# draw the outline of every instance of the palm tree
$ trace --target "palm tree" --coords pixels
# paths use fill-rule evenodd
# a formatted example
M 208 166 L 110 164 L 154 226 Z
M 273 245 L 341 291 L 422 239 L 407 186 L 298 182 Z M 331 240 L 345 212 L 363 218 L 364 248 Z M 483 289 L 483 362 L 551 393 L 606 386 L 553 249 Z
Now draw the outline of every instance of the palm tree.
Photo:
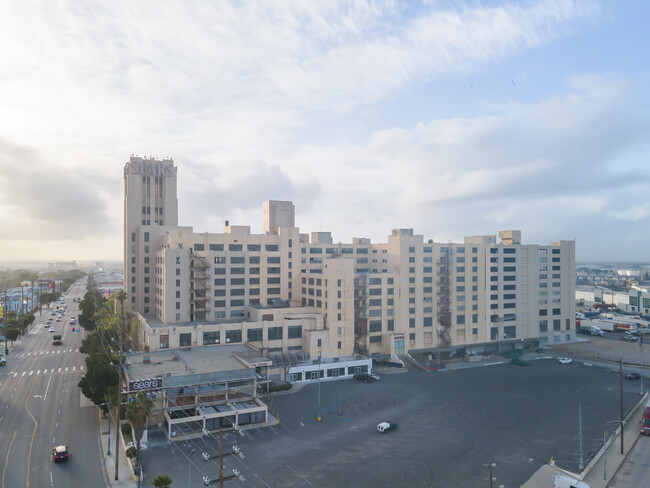
M 170 488 L 171 485 L 173 481 L 168 475 L 160 475 L 153 479 L 153 480 L 151 484 L 156 488 Z
M 133 427 L 136 446 L 136 466 L 139 466 L 139 462 L 140 440 L 144 432 L 144 429 L 154 407 L 154 403 L 152 399 L 148 397 L 146 393 L 142 391 L 139 391 L 133 401 L 128 404 L 125 414 L 126 418 Z

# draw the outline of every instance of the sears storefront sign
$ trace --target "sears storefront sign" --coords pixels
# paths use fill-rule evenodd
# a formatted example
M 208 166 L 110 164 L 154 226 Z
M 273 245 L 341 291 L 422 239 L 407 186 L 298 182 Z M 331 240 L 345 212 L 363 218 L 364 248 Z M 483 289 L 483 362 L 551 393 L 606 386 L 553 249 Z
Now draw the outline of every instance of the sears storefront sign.
M 129 391 L 143 391 L 158 390 L 162 388 L 162 377 L 153 378 L 129 381 Z

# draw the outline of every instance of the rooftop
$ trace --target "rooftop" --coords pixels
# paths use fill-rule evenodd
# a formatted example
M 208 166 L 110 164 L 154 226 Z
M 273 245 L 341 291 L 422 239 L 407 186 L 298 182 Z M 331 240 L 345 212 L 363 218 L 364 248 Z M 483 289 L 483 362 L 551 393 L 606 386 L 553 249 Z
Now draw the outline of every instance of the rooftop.
M 225 373 L 219 375 L 220 377 L 231 376 L 239 376 L 246 377 L 254 375 L 254 367 L 270 361 L 252 348 L 244 344 L 237 344 L 233 345 L 222 345 L 200 346 L 149 352 L 134 352 L 126 355 L 126 369 L 130 380 L 160 377 L 178 377 L 190 380 L 189 376 L 215 373 Z M 165 383 L 169 383 L 166 378 Z M 149 362 L 144 361 L 148 358 Z

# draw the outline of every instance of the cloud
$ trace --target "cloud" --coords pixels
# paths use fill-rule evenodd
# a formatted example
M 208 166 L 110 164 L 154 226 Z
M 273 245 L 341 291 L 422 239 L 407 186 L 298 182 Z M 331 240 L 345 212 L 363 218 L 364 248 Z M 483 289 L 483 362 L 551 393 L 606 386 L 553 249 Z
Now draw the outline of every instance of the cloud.
M 49 241 L 66 240 L 73 236 L 82 237 L 105 232 L 101 227 L 108 223 L 107 210 L 101 195 L 98 182 L 79 174 L 67 171 L 60 167 L 50 166 L 48 161 L 42 158 L 36 150 L 16 145 L 0 138 L 0 209 L 0 225 L 3 241 L 31 239 Z
M 594 254 L 605 247 L 599 228 L 620 229 L 631 219 L 642 233 L 640 223 L 650 224 L 646 204 L 629 202 L 631 195 L 641 196 L 650 181 L 650 171 L 629 163 L 639 149 L 647 148 L 650 119 L 633 111 L 633 89 L 627 81 L 612 75 L 572 77 L 572 91 L 563 95 L 555 95 L 536 103 L 492 106 L 490 114 L 464 119 L 437 119 L 408 129 L 395 128 L 373 132 L 366 145 L 340 151 L 329 148 L 308 148 L 296 157 L 300 160 L 315 160 L 310 169 L 328 191 L 324 195 L 332 229 L 344 241 L 359 233 L 359 226 L 375 241 L 384 241 L 392 223 L 394 227 L 415 227 L 415 232 L 444 241 L 482 233 L 494 234 L 501 228 L 525 229 L 524 238 L 530 243 L 577 237 L 588 240 Z M 607 243 L 615 249 L 617 236 L 608 231 Z M 302 219 L 316 222 L 318 216 L 310 213 Z M 355 214 L 354 224 L 347 219 Z

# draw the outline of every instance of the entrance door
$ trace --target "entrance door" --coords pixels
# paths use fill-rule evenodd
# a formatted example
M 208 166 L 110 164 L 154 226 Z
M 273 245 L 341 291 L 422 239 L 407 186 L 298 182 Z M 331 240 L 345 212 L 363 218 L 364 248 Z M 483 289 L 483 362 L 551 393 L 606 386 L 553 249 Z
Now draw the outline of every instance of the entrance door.
M 402 339 L 400 340 L 395 340 L 394 343 L 394 351 L 395 355 L 399 357 L 399 356 L 404 355 L 404 340 Z

